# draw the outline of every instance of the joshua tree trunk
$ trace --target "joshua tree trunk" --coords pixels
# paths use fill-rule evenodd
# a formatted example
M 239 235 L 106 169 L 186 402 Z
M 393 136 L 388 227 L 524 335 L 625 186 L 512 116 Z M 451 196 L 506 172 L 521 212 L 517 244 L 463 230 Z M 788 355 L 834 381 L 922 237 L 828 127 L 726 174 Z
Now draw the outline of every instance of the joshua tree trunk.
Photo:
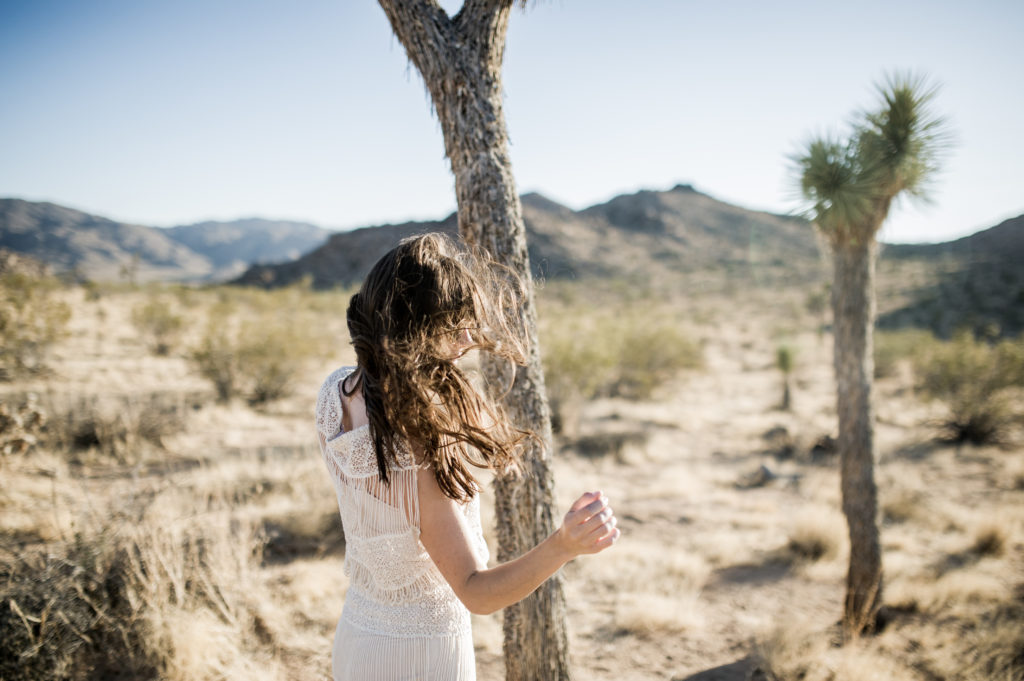
M 864 239 L 865 243 L 834 244 L 834 284 L 832 294 L 835 330 L 834 341 L 834 365 L 837 384 L 837 404 L 839 428 L 838 448 L 840 453 L 842 506 L 848 524 L 851 548 L 843 622 L 844 637 L 851 638 L 874 628 L 882 592 L 881 554 L 877 521 L 877 491 L 874 476 L 874 415 L 872 406 L 874 299 L 874 278 L 877 247 L 874 239 Z
M 467 0 L 459 13 L 450 19 L 435 0 L 379 0 L 394 31 L 424 79 L 442 127 L 446 152 L 454 172 L 460 234 L 467 242 L 484 248 L 498 261 L 512 268 L 524 280 L 526 291 L 521 317 L 530 339 L 530 361 L 512 377 L 503 376 L 504 365 L 484 362 L 484 373 L 489 386 L 513 386 L 503 397 L 510 416 L 517 425 L 536 432 L 547 445 L 551 443 L 551 427 L 537 340 L 536 315 L 521 207 L 513 178 L 502 105 L 501 66 L 512 0 Z M 524 601 L 505 610 L 504 635 L 506 678 L 510 680 L 559 681 L 569 678 L 564 591 L 558 573 Z M 522 477 L 499 476 L 496 482 L 499 558 L 502 562 L 518 556 L 548 536 L 555 529 L 552 514 L 553 480 L 546 448 L 532 445 L 524 454 Z

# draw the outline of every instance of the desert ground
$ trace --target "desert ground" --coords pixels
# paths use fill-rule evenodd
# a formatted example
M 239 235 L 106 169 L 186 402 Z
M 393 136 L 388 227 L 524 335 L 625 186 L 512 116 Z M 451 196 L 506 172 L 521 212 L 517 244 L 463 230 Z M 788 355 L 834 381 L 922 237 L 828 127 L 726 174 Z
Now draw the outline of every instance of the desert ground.
M 584 339 L 623 330 L 628 353 L 646 353 L 645 328 L 668 328 L 691 344 L 690 359 L 641 390 L 572 388 L 616 365 L 615 357 L 568 370 L 552 365 L 560 427 L 552 451 L 559 516 L 582 490 L 601 489 L 609 496 L 620 520 L 622 540 L 603 555 L 580 557 L 564 568 L 574 677 L 593 680 L 898 679 L 1024 679 L 1024 437 L 1019 419 L 1010 421 L 995 444 L 958 444 L 942 438 L 948 405 L 920 393 L 911 350 L 890 360 L 874 386 L 887 625 L 877 636 L 837 646 L 849 547 L 839 501 L 838 463 L 826 437 L 836 435 L 831 337 L 821 310 L 811 302 L 821 283 L 760 286 L 695 276 L 676 289 L 656 293 L 553 283 L 539 289 L 542 342 L 574 355 L 560 332 Z M 0 596 L 4 679 L 329 679 L 331 639 L 345 596 L 343 533 L 313 428 L 312 409 L 320 382 L 335 366 L 353 363 L 342 322 L 346 291 L 314 292 L 299 287 L 279 292 L 122 286 L 65 287 L 53 293 L 71 309 L 66 334 L 50 347 L 44 367 L 0 384 L 0 400 L 32 437 L 10 440 L 0 461 Z M 291 385 L 281 396 L 258 401 L 241 378 L 229 400 L 222 401 L 194 358 L 213 329 L 231 328 L 244 340 L 284 327 L 298 331 L 308 345 L 288 368 Z M 473 618 L 479 676 L 484 681 L 504 679 L 500 615 Z M 153 301 L 182 320 L 159 353 L 137 310 Z M 791 355 L 791 406 L 781 409 L 784 376 L 777 360 L 783 345 Z M 491 552 L 495 553 L 491 488 L 485 485 L 483 505 Z M 892 284 L 880 291 L 880 308 L 894 304 L 905 286 Z M 588 322 L 593 311 L 612 325 Z

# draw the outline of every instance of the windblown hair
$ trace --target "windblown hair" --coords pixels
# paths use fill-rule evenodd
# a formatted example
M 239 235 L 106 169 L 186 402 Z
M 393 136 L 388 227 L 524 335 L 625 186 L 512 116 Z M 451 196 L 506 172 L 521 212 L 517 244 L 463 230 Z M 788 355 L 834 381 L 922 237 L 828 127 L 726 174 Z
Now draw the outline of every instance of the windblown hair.
M 419 462 L 430 466 L 442 491 L 453 500 L 466 501 L 476 494 L 479 488 L 467 465 L 500 470 L 516 467 L 518 446 L 532 434 L 512 426 L 502 406 L 474 386 L 454 360 L 461 351 L 476 349 L 521 365 L 526 362 L 526 336 L 520 320 L 521 282 L 513 272 L 473 252 L 439 232 L 408 238 L 378 261 L 348 305 L 347 322 L 358 365 L 355 382 L 344 388 L 347 396 L 362 388 L 380 479 L 387 485 L 389 465 L 396 461 L 396 447 L 407 442 Z M 460 348 L 456 340 L 468 330 L 470 345 Z

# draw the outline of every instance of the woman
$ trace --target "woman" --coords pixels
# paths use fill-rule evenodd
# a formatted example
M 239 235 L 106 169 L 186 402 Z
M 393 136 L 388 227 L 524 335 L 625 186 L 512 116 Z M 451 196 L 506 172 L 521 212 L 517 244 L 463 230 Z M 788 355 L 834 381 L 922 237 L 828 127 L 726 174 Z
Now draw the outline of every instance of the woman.
M 469 613 L 490 613 L 522 600 L 571 558 L 609 548 L 620 537 L 611 508 L 601 492 L 587 492 L 574 502 L 557 531 L 521 557 L 488 569 L 488 552 L 481 533 L 477 484 L 468 466 L 504 471 L 515 468 L 517 450 L 532 434 L 513 427 L 502 408 L 473 387 L 455 360 L 473 348 L 521 364 L 525 361 L 524 334 L 518 320 L 519 281 L 505 270 L 460 248 L 442 234 L 429 234 L 405 240 L 377 263 L 349 304 L 347 322 L 358 365 L 333 372 L 322 386 L 315 411 L 322 453 L 335 487 L 346 538 L 345 570 L 350 582 L 332 650 L 334 681 L 420 679 L 447 681 L 476 679 Z

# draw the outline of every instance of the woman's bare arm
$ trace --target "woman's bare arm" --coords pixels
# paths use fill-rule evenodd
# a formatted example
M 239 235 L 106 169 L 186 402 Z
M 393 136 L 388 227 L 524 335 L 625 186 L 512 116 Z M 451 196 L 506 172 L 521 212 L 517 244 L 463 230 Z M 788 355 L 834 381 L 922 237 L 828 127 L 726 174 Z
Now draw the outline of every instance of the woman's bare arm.
M 545 540 L 520 557 L 490 569 L 482 564 L 472 550 L 469 531 L 462 512 L 455 501 L 444 495 L 430 471 L 422 469 L 417 477 L 420 508 L 421 542 L 457 596 L 472 613 L 488 614 L 520 601 L 531 593 L 563 565 L 579 555 L 599 552 L 615 543 L 620 533 L 616 526 L 617 522 L 606 498 L 599 492 L 586 492 L 573 503 L 561 526 Z

